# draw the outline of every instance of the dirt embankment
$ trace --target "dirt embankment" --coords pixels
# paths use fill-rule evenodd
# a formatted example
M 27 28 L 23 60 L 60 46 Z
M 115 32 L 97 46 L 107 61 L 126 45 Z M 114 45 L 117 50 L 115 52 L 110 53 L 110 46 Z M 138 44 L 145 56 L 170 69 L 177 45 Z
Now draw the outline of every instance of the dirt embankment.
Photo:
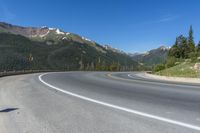
M 146 73 L 145 72 L 143 76 L 147 78 L 155 79 L 159 80 L 174 81 L 178 82 L 193 83 L 199 83 L 200 85 L 200 78 L 190 78 L 178 77 L 174 77 L 162 76 Z

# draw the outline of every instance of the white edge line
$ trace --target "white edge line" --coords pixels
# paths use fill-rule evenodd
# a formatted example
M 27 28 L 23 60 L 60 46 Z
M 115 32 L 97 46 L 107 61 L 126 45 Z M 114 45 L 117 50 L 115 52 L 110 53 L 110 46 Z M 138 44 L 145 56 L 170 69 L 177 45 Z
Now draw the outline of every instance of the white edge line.
M 70 95 L 84 100 L 99 104 L 105 106 L 116 109 L 127 112 L 137 115 L 150 118 L 153 119 L 161 121 L 172 124 L 177 125 L 191 129 L 200 131 L 200 127 L 193 125 L 177 121 L 161 117 L 153 115 L 138 111 L 130 109 L 123 107 L 122 107 L 108 103 L 107 103 L 100 101 L 90 98 L 76 94 L 59 88 L 52 85 L 46 82 L 42 79 L 42 76 L 46 75 L 49 73 L 45 73 L 45 74 L 38 75 L 40 76 L 38 77 L 41 82 L 47 86 L 55 90 L 59 91 L 68 95 Z
M 184 87 L 188 87 L 197 88 L 199 89 L 199 86 L 194 86 L 185 84 L 183 85 L 177 84 L 173 83 L 175 84 L 166 83 L 162 83 L 147 81 L 141 81 L 137 80 L 140 82 L 143 82 L 151 84 L 163 85 L 170 86 Z M 133 74 L 128 74 L 128 77 L 132 78 L 134 81 L 135 78 L 131 75 Z M 146 79 L 148 78 L 140 77 Z

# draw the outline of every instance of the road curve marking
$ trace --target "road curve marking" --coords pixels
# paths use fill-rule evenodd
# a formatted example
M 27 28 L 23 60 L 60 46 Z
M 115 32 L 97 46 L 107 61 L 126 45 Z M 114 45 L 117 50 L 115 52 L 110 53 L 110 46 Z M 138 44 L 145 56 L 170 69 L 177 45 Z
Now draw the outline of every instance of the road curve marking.
M 174 84 L 177 82 L 170 81 L 168 81 L 172 83 L 162 83 L 164 82 L 160 83 L 158 82 L 144 81 L 145 82 L 155 84 L 164 85 L 168 85 L 169 87 L 169 85 L 173 86 L 182 87 L 190 87 L 199 89 L 199 86 L 195 85 L 187 85 L 187 83 L 183 85 L 179 84 Z M 135 76 L 134 78 L 131 74 L 128 74 L 128 77 L 132 78 L 134 81 Z M 146 79 L 148 78 L 143 78 Z M 184 82 L 179 82 L 182 83 Z M 159 81 L 158 79 L 157 81 Z M 161 79 L 161 81 L 162 81 L 162 80 Z
M 105 106 L 119 110 L 123 111 L 137 115 L 149 118 L 156 120 L 157 120 L 168 123 L 180 126 L 191 129 L 195 130 L 200 131 L 200 127 L 198 126 L 193 125 L 186 123 L 181 122 L 170 119 L 157 116 L 142 112 L 123 107 L 108 103 L 97 100 L 87 97 L 77 94 L 70 92 L 54 86 L 46 82 L 42 79 L 42 76 L 49 74 L 47 73 L 43 74 L 42 74 L 38 76 L 39 81 L 46 85 L 47 86 L 53 89 L 61 92 L 71 96 L 91 102 L 99 104 Z
M 197 89 L 195 88 L 199 89 L 199 86 L 188 85 L 184 85 L 169 83 L 161 83 L 157 82 L 145 81 L 134 79 L 134 77 L 130 74 L 128 74 L 128 78 L 129 77 L 132 79 L 127 79 L 114 76 L 113 75 L 109 73 L 110 74 L 107 74 L 108 77 L 119 80 L 129 81 L 134 82 L 132 81 L 136 82 L 135 81 L 139 83 L 143 83 L 155 85 L 161 85 L 170 86 L 185 87 L 191 87 Z

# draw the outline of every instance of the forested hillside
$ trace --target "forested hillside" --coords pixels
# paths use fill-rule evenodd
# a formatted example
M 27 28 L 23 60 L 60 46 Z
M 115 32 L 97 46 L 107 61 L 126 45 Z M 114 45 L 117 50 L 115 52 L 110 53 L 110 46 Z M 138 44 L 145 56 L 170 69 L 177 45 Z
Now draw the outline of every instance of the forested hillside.
M 131 58 L 124 54 L 115 53 L 115 52 L 107 50 L 103 47 L 95 43 L 95 47 L 89 44 L 76 41 L 66 40 L 59 41 L 56 45 L 49 45 L 44 41 L 36 41 L 25 37 L 20 35 L 16 35 L 8 33 L 0 33 L 0 71 L 27 70 L 33 69 L 34 70 L 108 70 L 112 71 L 123 70 L 137 70 L 139 64 L 131 59 Z
M 134 59 L 132 60 L 134 60 L 141 63 L 145 66 L 146 66 L 146 68 L 152 69 L 153 66 L 161 63 L 164 63 L 167 57 L 169 50 L 169 48 L 165 46 L 161 46 L 161 47 L 154 49 L 151 50 L 145 53 L 138 54 L 130 56 Z

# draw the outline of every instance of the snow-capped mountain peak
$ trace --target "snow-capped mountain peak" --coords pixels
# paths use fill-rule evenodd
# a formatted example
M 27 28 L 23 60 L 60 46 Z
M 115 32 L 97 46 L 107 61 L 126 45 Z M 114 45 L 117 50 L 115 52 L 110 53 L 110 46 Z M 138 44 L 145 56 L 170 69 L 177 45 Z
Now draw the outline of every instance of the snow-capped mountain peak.
M 50 30 L 56 30 L 56 28 L 47 28 Z
M 159 47 L 159 49 L 164 50 L 169 50 L 170 48 L 171 47 L 163 46 L 163 45 Z
M 37 27 L 26 27 L 18 26 L 6 23 L 1 23 L 0 21 L 0 28 L 3 31 L 11 33 L 20 35 L 36 40 L 41 41 L 45 41 L 49 42 L 50 39 L 53 43 L 51 44 L 57 44 L 61 41 L 64 40 L 68 41 L 72 41 L 80 43 L 89 44 L 96 44 L 96 42 L 89 39 L 85 37 L 79 36 L 79 35 L 68 32 L 64 32 L 64 31 L 58 28 L 53 28 L 45 26 Z
M 65 33 L 60 30 L 61 29 L 56 29 L 56 33 L 59 34 L 64 35 Z
M 106 50 L 110 50 L 114 52 L 122 54 L 127 54 L 125 52 L 119 49 L 111 47 L 110 45 L 103 45 L 103 46 Z

